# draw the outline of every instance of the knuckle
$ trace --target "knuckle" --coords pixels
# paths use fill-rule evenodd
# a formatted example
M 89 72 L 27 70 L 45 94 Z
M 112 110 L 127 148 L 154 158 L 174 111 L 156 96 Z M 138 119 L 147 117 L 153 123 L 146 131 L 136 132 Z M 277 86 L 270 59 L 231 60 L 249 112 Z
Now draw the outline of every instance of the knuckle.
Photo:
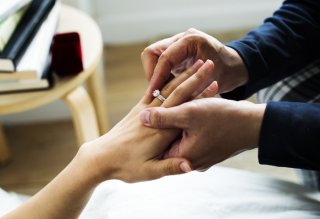
M 185 91 L 184 87 L 182 86 L 177 87 L 173 92 L 172 95 L 173 95 L 175 99 L 184 99 L 186 94 Z
M 196 33 L 192 33 L 194 34 L 190 34 L 190 35 L 184 38 L 187 40 L 193 42 L 202 42 L 206 40 L 200 35 Z
M 188 45 L 192 47 L 194 47 L 194 49 L 199 49 L 201 51 L 205 51 L 208 46 L 209 43 L 208 43 L 207 39 L 206 39 L 202 36 L 196 33 L 195 33 L 187 35 L 183 38 L 183 42 Z
M 201 82 L 204 82 L 206 78 L 205 79 L 205 75 L 204 72 L 201 71 L 195 74 L 194 75 L 194 79 Z
M 167 52 L 163 52 L 160 56 L 159 58 L 159 62 L 162 62 L 167 63 L 171 65 L 169 54 Z
M 194 34 L 191 34 L 189 35 L 183 38 L 185 39 L 183 39 L 186 43 L 190 44 L 195 42 L 198 41 L 199 38 L 200 37 Z
M 149 54 L 152 53 L 153 49 L 152 51 L 151 47 L 146 47 L 141 53 L 140 57 L 143 58 Z
M 189 119 L 195 118 L 197 115 L 198 108 L 199 106 L 193 102 L 190 102 L 186 108 L 185 107 L 184 113 L 184 117 L 189 121 L 191 120 Z

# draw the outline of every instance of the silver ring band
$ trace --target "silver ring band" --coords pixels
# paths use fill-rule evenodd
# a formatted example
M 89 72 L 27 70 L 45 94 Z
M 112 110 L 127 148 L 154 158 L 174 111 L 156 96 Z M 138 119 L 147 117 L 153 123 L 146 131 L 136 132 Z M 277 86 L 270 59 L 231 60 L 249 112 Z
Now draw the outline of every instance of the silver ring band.
M 161 95 L 159 90 L 155 90 L 153 93 L 153 97 L 157 98 L 162 102 L 163 102 L 167 99 Z

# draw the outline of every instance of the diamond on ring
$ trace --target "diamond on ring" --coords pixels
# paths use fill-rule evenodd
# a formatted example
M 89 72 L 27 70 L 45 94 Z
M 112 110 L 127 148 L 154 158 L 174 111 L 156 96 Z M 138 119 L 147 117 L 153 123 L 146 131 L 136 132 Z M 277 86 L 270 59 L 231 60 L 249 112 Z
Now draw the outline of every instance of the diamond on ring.
M 153 93 L 153 97 L 157 98 L 162 102 L 163 102 L 167 99 L 161 95 L 159 90 L 154 90 Z
M 158 90 L 154 90 L 153 92 L 153 96 L 157 98 L 160 94 L 160 91 Z

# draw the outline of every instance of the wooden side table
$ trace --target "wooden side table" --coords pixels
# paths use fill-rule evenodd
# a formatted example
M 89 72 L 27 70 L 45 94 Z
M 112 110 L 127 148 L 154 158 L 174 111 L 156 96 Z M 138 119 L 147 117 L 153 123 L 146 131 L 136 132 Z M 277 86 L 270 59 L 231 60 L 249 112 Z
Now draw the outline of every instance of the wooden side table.
M 107 131 L 108 127 L 107 118 L 107 113 L 104 95 L 105 93 L 102 80 L 100 78 L 98 70 L 102 55 L 103 49 L 103 44 L 100 30 L 97 25 L 89 16 L 78 10 L 69 6 L 63 5 L 61 9 L 60 22 L 59 20 L 58 32 L 69 32 L 74 31 L 80 34 L 84 59 L 84 71 L 78 75 L 73 77 L 60 79 L 57 83 L 51 90 L 36 92 L 29 92 L 13 94 L 0 95 L 0 115 L 11 114 L 20 112 L 36 108 L 52 102 L 59 99 L 63 99 L 66 103 L 71 111 L 72 115 L 78 143 L 80 145 L 85 142 L 96 138 Z M 0 126 L 0 163 L 7 162 L 10 158 L 10 151 L 5 139 L 2 127 Z M 87 91 L 83 87 L 84 82 L 87 86 Z

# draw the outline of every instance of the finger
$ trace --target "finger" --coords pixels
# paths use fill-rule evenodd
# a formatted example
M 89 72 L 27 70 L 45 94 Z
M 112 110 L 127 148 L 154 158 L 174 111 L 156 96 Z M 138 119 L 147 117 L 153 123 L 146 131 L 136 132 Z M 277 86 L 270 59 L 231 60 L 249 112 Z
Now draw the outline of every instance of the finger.
M 143 68 L 146 75 L 148 81 L 150 81 L 152 74 L 157 63 L 159 57 L 161 53 L 159 55 L 159 51 L 146 48 L 141 55 L 141 59 Z
M 147 91 L 142 100 L 142 102 L 149 105 L 149 104 L 153 104 L 149 106 L 159 106 L 161 105 L 163 101 L 161 101 L 157 98 L 156 98 L 153 96 L 149 96 L 148 92 L 149 92 L 148 88 Z M 173 74 L 170 74 L 170 75 L 166 83 L 168 84 L 164 87 L 164 90 L 169 89 L 166 87 L 170 86 L 171 81 L 175 78 Z M 161 94 L 162 96 L 162 93 Z
M 196 97 L 196 99 L 207 98 L 214 97 L 218 92 L 218 83 L 215 81 L 211 83 L 201 94 Z
M 182 73 L 165 85 L 165 86 L 160 92 L 162 96 L 166 98 L 168 96 L 182 83 L 187 80 L 190 76 L 194 74 L 200 69 L 203 64 L 203 62 L 202 60 L 198 60 L 197 62 L 192 65 L 194 66 L 192 66 Z M 152 106 L 159 106 L 163 103 L 157 98 L 156 97 L 152 103 Z
M 180 38 L 183 34 L 184 33 L 180 33 L 176 35 L 169 38 L 164 39 L 152 44 L 145 48 L 141 54 L 141 59 L 145 74 L 146 74 L 148 80 L 149 82 L 154 71 L 156 65 L 160 56 L 169 46 Z
M 185 36 L 170 45 L 160 56 L 156 65 L 152 76 L 150 82 L 150 86 L 149 93 L 151 94 L 153 90 L 162 88 L 164 83 L 168 77 L 170 73 L 172 68 L 176 65 L 182 62 L 186 59 L 190 57 L 193 57 L 196 52 L 196 48 L 194 45 L 195 42 L 188 37 L 189 36 Z
M 185 106 L 183 105 L 179 105 L 179 106 L 168 108 L 159 107 L 151 108 L 146 109 L 141 112 L 140 117 L 140 121 L 146 126 L 154 128 L 176 128 L 181 129 L 188 128 L 187 120 L 186 118 L 185 111 Z
M 214 68 L 214 64 L 211 60 L 207 60 L 198 70 L 198 71 L 182 83 L 171 93 L 162 106 L 165 107 L 170 107 L 175 106 L 188 101 L 195 98 L 200 93 L 198 93 L 201 88 L 205 86 L 206 87 L 208 86 L 210 75 Z
M 141 54 L 141 59 L 145 74 L 146 74 L 148 82 L 150 80 L 156 65 L 160 56 L 167 48 L 170 44 L 174 42 L 172 38 L 167 38 L 169 39 L 164 39 L 153 44 L 152 44 L 146 48 L 144 50 Z
M 177 76 L 183 72 L 187 69 L 192 66 L 192 65 L 195 61 L 193 57 L 192 58 L 188 58 L 183 61 L 179 64 L 174 66 L 171 70 L 171 73 L 175 76 Z
M 192 171 L 192 167 L 190 162 L 187 160 L 183 158 L 170 158 L 168 159 L 161 160 L 151 161 L 152 162 L 147 164 L 148 166 L 146 171 L 151 179 L 156 179 L 164 176 L 180 174 L 185 173 Z
M 165 158 L 179 157 L 183 157 L 181 149 L 186 147 L 187 146 L 181 147 L 181 143 L 182 137 L 181 137 L 177 139 L 171 144 L 171 145 L 168 149 L 163 156 Z

